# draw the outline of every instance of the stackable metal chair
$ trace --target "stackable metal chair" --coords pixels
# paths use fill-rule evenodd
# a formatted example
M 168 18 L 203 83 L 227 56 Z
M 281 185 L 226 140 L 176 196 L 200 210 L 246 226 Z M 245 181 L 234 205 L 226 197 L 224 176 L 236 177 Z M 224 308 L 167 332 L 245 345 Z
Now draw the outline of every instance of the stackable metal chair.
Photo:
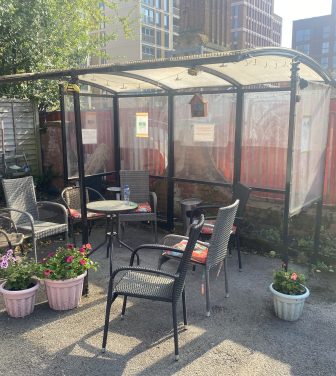
M 108 291 L 104 331 L 102 347 L 104 353 L 106 348 L 111 306 L 115 299 L 120 295 L 124 297 L 121 316 L 125 316 L 127 297 L 133 297 L 159 301 L 167 302 L 172 304 L 172 310 L 174 333 L 175 359 L 178 360 L 179 356 L 177 321 L 177 314 L 176 310 L 179 299 L 182 295 L 182 301 L 184 325 L 187 326 L 187 315 L 185 295 L 185 280 L 192 253 L 205 218 L 202 215 L 197 224 L 191 225 L 189 237 L 184 252 L 175 248 L 162 245 L 152 244 L 145 244 L 136 248 L 132 254 L 129 267 L 121 267 L 115 270 L 110 277 Z M 168 249 L 172 251 L 181 253 L 180 261 L 175 274 L 161 271 L 156 269 L 141 267 L 134 267 L 133 264 L 135 257 L 140 249 L 156 249 L 160 251 Z M 115 283 L 116 276 L 120 277 L 120 273 L 123 276 Z M 162 317 L 163 313 L 160 309 L 159 315 Z
M 234 221 L 240 200 L 236 200 L 232 205 L 225 207 L 219 208 L 216 220 L 213 226 L 213 230 L 209 242 L 198 241 L 192 254 L 191 261 L 192 265 L 198 265 L 203 266 L 205 277 L 206 316 L 210 316 L 210 284 L 209 273 L 212 268 L 223 263 L 224 265 L 225 284 L 226 298 L 229 294 L 227 272 L 227 264 L 226 260 L 229 241 Z M 180 249 L 184 249 L 189 238 L 185 236 L 171 234 L 164 237 L 162 241 L 165 245 Z M 161 269 L 162 264 L 172 258 L 177 260 L 181 257 L 180 253 L 176 253 L 169 250 L 164 250 L 159 260 L 158 268 Z
M 25 237 L 32 237 L 33 250 L 36 261 L 37 259 L 37 240 L 51 236 L 64 233 L 67 239 L 68 229 L 68 216 L 66 208 L 60 204 L 48 201 L 37 202 L 35 192 L 34 184 L 32 176 L 15 179 L 3 179 L 2 183 L 7 207 L 0 211 L 9 213 L 11 218 L 14 222 L 16 227 L 20 232 L 24 233 Z M 49 207 L 54 214 L 56 210 L 59 214 L 58 218 L 59 222 L 49 220 L 51 210 L 47 211 Z M 48 218 L 43 218 L 46 213 L 48 214 Z
M 76 240 L 74 228 L 74 225 L 82 221 L 81 209 L 80 192 L 80 187 L 65 187 L 61 193 L 61 197 L 65 206 L 68 210 L 68 215 L 70 230 L 73 240 L 74 245 L 76 245 Z M 93 197 L 96 200 L 106 200 L 97 190 L 86 186 L 86 201 L 88 204 Z M 104 218 L 108 219 L 106 215 L 101 213 L 87 212 L 87 218 L 89 225 L 89 235 L 91 232 L 92 226 L 95 220 Z
M 157 197 L 155 193 L 149 191 L 149 171 L 120 170 L 120 184 L 122 188 L 126 185 L 128 185 L 130 189 L 130 201 L 134 202 L 138 204 L 138 209 L 135 211 L 130 213 L 118 215 L 118 233 L 121 237 L 121 225 L 125 222 L 152 222 L 155 239 L 157 243 Z M 124 193 L 121 188 L 121 198 L 124 199 L 123 195 Z

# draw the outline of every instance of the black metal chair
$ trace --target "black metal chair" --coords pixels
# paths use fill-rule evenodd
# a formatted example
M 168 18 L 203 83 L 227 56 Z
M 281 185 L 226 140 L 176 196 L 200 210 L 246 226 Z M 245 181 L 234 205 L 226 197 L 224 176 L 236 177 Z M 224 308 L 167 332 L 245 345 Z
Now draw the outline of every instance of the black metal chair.
M 229 294 L 227 275 L 227 270 L 226 259 L 229 240 L 235 216 L 238 208 L 239 202 L 237 199 L 232 205 L 220 208 L 214 225 L 211 237 L 208 243 L 199 241 L 197 243 L 192 254 L 191 261 L 192 265 L 199 265 L 204 268 L 205 278 L 206 308 L 206 315 L 210 317 L 210 287 L 209 270 L 223 262 L 224 268 L 226 298 Z M 171 234 L 163 237 L 163 243 L 169 246 L 183 250 L 189 238 L 185 236 Z M 160 258 L 158 268 L 161 269 L 162 264 L 172 258 L 177 259 L 181 257 L 179 253 L 176 253 L 169 250 L 164 250 Z
M 243 222 L 246 207 L 249 197 L 250 193 L 252 190 L 251 188 L 239 182 L 233 186 L 232 203 L 239 199 L 239 204 L 235 220 L 233 224 L 228 246 L 230 255 L 235 247 L 237 250 L 238 261 L 239 271 L 243 270 L 242 269 L 242 265 L 240 247 L 240 240 L 239 235 L 241 226 Z M 198 216 L 202 213 L 205 217 L 205 223 L 201 231 L 200 239 L 204 241 L 208 241 L 212 234 L 216 216 L 215 215 L 220 206 L 221 205 L 200 205 L 191 211 L 190 216 L 192 221 L 193 217 Z
M 122 188 L 126 185 L 128 185 L 130 189 L 130 200 L 138 204 L 139 206 L 137 210 L 130 213 L 118 215 L 118 233 L 121 238 L 121 225 L 126 222 L 152 222 L 155 239 L 155 243 L 158 241 L 157 234 L 157 197 L 155 193 L 149 191 L 149 171 L 120 170 L 120 184 Z M 123 195 L 124 193 L 121 188 L 121 198 L 124 199 Z
M 129 267 L 122 267 L 115 270 L 110 277 L 108 291 L 104 331 L 102 347 L 102 351 L 105 352 L 107 340 L 110 312 L 112 304 L 119 294 L 125 297 L 124 298 L 121 315 L 124 316 L 126 308 L 127 296 L 167 302 L 172 304 L 172 309 L 174 333 L 175 359 L 178 360 L 179 356 L 178 341 L 177 318 L 176 308 L 181 295 L 182 298 L 184 325 L 187 326 L 187 315 L 185 297 L 185 279 L 192 253 L 204 221 L 204 216 L 201 216 L 197 224 L 191 225 L 189 238 L 184 252 L 173 247 L 155 244 L 145 244 L 138 247 L 133 251 Z M 140 249 L 156 249 L 161 252 L 166 249 L 176 252 L 180 252 L 182 256 L 175 274 L 161 271 L 156 269 L 141 267 L 134 267 L 133 264 L 135 257 Z M 121 279 L 115 284 L 115 277 L 123 272 Z
M 76 240 L 74 228 L 74 225 L 82 221 L 80 191 L 79 187 L 72 186 L 64 188 L 61 193 L 61 197 L 65 206 L 68 211 L 68 215 L 69 223 L 74 245 L 76 245 Z M 87 204 L 93 198 L 96 200 L 106 200 L 97 190 L 86 186 L 86 198 Z M 89 225 L 89 235 L 91 232 L 92 226 L 94 222 L 99 219 L 107 219 L 106 215 L 101 213 L 87 212 L 87 218 Z

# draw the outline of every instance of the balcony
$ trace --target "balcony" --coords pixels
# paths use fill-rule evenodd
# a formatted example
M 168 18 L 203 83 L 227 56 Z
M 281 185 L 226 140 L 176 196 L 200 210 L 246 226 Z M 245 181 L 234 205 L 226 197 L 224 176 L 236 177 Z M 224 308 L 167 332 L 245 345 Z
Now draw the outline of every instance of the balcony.
M 142 34 L 142 41 L 147 43 L 154 44 L 155 44 L 155 37 L 151 35 Z
M 152 17 L 147 16 L 143 15 L 142 18 L 142 23 L 149 25 L 153 25 L 154 23 L 154 18 Z

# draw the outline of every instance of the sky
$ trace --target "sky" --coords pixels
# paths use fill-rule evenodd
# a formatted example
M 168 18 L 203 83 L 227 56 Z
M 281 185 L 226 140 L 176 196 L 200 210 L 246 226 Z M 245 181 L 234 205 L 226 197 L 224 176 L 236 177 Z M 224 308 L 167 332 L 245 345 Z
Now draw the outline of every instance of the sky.
M 331 6 L 332 0 L 274 0 L 274 13 L 282 17 L 283 21 L 282 32 L 282 47 L 291 47 L 292 22 L 295 20 L 314 17 L 318 16 L 331 14 Z

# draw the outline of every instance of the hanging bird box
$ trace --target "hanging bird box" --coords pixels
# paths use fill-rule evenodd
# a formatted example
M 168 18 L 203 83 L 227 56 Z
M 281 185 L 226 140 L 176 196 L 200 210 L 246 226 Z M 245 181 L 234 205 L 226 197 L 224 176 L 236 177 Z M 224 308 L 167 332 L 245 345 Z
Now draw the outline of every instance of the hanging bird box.
M 194 117 L 206 117 L 208 114 L 208 101 L 204 100 L 202 96 L 199 94 L 195 94 L 189 103 L 190 103 L 191 107 L 191 116 Z

